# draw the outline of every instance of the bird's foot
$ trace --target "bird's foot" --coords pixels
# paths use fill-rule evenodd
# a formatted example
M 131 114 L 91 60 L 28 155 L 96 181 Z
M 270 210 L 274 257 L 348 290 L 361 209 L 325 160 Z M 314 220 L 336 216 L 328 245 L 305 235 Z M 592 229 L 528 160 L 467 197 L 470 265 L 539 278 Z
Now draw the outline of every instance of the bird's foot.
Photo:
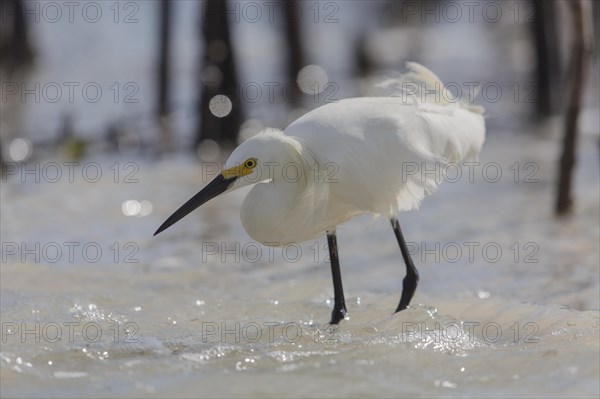
M 345 307 L 346 306 L 338 307 L 337 306 L 333 309 L 330 323 L 331 325 L 335 325 L 339 324 L 339 322 L 347 317 L 347 311 Z
M 403 288 L 400 301 L 396 309 L 395 313 L 399 312 L 408 308 L 416 290 L 419 279 L 418 273 L 414 270 L 403 279 Z
M 397 308 L 394 313 L 397 313 L 408 308 L 409 306 L 405 304 L 402 304 L 401 302 Z
M 414 291 L 407 294 L 406 295 L 407 291 L 405 290 L 404 289 L 401 300 L 399 304 L 394 313 L 400 312 L 401 311 L 407 309 L 412 298 L 413 294 Z

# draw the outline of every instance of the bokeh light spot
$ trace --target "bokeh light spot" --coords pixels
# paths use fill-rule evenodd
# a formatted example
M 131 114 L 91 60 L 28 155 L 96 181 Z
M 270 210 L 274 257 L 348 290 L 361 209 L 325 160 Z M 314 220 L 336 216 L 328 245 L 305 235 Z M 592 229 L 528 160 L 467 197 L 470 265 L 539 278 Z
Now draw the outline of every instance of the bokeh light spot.
M 32 146 L 30 141 L 25 139 L 20 138 L 16 138 L 10 143 L 9 150 L 9 154 L 12 160 L 16 162 L 26 161 L 30 156 L 32 152 Z
M 122 211 L 124 215 L 129 216 L 135 216 L 139 214 L 141 210 L 141 204 L 136 200 L 127 200 L 122 203 Z
M 297 77 L 297 83 L 299 87 L 304 93 L 309 94 L 314 94 L 319 93 L 325 89 L 327 85 L 329 80 L 328 75 L 324 68 L 320 66 L 316 65 L 307 65 L 300 70 Z
M 136 216 L 141 217 L 146 216 L 151 214 L 153 210 L 153 206 L 151 202 L 147 200 L 138 201 L 136 200 L 127 200 L 122 203 L 122 213 L 127 216 Z
M 227 116 L 231 112 L 232 108 L 232 103 L 230 99 L 224 95 L 220 94 L 214 96 L 209 103 L 209 109 L 214 116 L 221 118 Z
M 197 147 L 197 153 L 199 158 L 203 161 L 210 162 L 214 162 L 218 160 L 220 152 L 220 148 L 219 144 L 215 141 L 210 139 L 205 139 L 200 142 Z

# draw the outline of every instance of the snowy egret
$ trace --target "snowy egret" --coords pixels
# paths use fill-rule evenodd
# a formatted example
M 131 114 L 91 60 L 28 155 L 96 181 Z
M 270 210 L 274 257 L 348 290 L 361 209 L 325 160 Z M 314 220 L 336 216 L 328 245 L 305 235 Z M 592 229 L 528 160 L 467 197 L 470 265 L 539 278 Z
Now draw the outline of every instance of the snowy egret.
M 419 173 L 424 170 L 433 170 L 438 166 L 477 158 L 485 137 L 483 109 L 451 97 L 437 76 L 420 64 L 408 63 L 409 72 L 400 77 L 381 83 L 394 89 L 395 96 L 352 98 L 322 106 L 300 117 L 283 131 L 269 129 L 245 141 L 233 151 L 219 175 L 169 217 L 156 231 L 155 236 L 215 196 L 255 183 L 246 197 L 241 208 L 241 221 L 247 233 L 256 241 L 266 245 L 278 246 L 305 241 L 326 233 L 329 251 L 334 290 L 334 307 L 330 323 L 336 324 L 347 316 L 337 249 L 336 226 L 360 214 L 371 213 L 389 218 L 407 268 L 397 312 L 407 308 L 418 284 L 418 273 L 412 261 L 397 218 L 397 212 L 416 209 L 425 195 L 433 192 L 441 180 L 430 173 Z

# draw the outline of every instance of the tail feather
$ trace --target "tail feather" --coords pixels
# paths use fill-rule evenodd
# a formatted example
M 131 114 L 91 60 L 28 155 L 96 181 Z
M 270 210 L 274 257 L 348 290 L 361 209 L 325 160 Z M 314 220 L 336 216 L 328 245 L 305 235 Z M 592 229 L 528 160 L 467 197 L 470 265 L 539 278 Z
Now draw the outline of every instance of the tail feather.
M 475 105 L 454 96 L 452 94 L 437 75 L 421 64 L 414 62 L 406 62 L 407 72 L 398 77 L 385 80 L 377 85 L 378 87 L 389 88 L 393 90 L 395 95 L 406 96 L 413 102 L 419 105 L 430 104 L 446 106 L 456 104 L 462 108 L 477 114 L 484 114 L 485 110 L 482 106 Z

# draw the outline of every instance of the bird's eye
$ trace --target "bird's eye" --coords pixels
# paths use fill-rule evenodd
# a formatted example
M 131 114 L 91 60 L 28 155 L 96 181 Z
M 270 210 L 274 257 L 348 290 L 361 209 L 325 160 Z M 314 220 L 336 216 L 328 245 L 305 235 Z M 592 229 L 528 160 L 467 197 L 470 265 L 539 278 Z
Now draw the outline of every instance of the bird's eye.
M 254 159 L 250 159 L 245 162 L 245 166 L 248 168 L 254 168 L 256 165 L 256 161 Z

